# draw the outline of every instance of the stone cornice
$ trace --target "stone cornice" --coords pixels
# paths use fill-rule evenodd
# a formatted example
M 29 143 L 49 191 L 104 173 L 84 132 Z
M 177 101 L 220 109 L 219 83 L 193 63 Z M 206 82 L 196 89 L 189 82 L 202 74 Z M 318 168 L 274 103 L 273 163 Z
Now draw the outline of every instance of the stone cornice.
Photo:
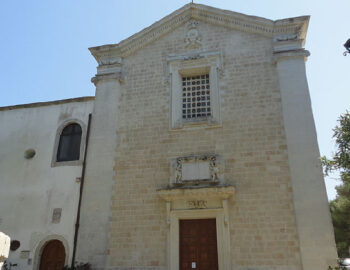
M 5 111 L 10 110 L 21 109 L 34 108 L 38 107 L 47 106 L 57 105 L 70 103 L 79 102 L 87 102 L 92 101 L 96 98 L 93 96 L 84 96 L 86 97 L 82 97 L 66 99 L 50 101 L 41 102 L 31 103 L 26 104 L 12 105 L 8 106 L 0 107 L 0 111 Z
M 148 44 L 158 39 L 191 19 L 194 19 L 209 23 L 242 31 L 261 35 L 272 38 L 279 35 L 288 35 L 295 34 L 298 39 L 305 39 L 307 29 L 309 20 L 309 16 L 304 16 L 273 21 L 264 18 L 246 15 L 230 11 L 215 8 L 199 4 L 193 4 L 191 3 L 186 5 L 148 27 L 117 44 L 113 44 L 94 47 L 89 49 L 99 64 L 101 64 L 101 59 L 111 57 L 124 57 L 134 53 Z
M 161 189 L 157 190 L 157 194 L 166 201 L 170 202 L 175 200 L 184 199 L 203 199 L 211 197 L 223 199 L 227 199 L 235 193 L 235 188 L 232 186 L 217 186 L 213 187 L 208 187 L 186 188 L 171 188 Z
M 274 61 L 277 62 L 282 60 L 286 60 L 296 58 L 304 58 L 305 61 L 309 55 L 310 57 L 310 53 L 308 50 L 302 49 L 294 49 L 296 50 L 291 50 L 278 52 L 274 52 Z
M 116 72 L 114 73 L 102 74 L 98 74 L 91 78 L 91 82 L 95 84 L 96 85 L 99 81 L 104 80 L 118 80 L 121 84 L 124 80 L 124 77 L 122 73 L 120 72 Z

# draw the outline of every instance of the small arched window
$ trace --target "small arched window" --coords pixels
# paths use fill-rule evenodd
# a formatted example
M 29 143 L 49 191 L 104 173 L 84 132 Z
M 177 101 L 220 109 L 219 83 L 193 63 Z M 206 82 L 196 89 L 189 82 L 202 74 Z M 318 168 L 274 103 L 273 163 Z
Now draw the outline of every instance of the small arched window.
M 57 162 L 66 161 L 70 161 L 79 160 L 80 156 L 80 148 L 82 132 L 81 126 L 79 124 L 73 123 L 75 124 L 70 124 L 65 127 L 62 131 L 61 135 L 60 136 L 59 143 L 57 151 Z

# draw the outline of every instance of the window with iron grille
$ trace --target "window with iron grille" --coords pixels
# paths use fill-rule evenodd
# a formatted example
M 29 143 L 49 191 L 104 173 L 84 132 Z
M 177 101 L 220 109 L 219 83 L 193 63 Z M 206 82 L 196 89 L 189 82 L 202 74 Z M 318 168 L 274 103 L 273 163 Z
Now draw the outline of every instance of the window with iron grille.
M 169 83 L 171 96 L 170 99 L 170 129 L 197 128 L 201 126 L 217 126 L 221 125 L 220 116 L 220 91 L 219 86 L 224 84 L 220 80 L 223 73 L 223 68 L 221 62 L 222 54 L 218 51 L 210 51 L 206 52 L 202 52 L 197 55 L 190 54 L 182 55 L 172 55 L 167 58 L 168 66 L 164 82 Z
M 209 78 L 209 74 L 201 74 L 203 75 L 190 76 L 182 77 L 182 119 L 198 119 L 210 117 L 211 115 L 210 86 Z

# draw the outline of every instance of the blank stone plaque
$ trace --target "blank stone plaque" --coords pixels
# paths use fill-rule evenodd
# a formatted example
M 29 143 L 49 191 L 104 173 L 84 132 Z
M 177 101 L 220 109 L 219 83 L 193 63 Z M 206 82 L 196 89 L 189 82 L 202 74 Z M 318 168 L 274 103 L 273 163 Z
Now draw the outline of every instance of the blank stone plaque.
M 183 163 L 182 166 L 182 179 L 183 181 L 200 180 L 206 180 L 211 179 L 210 174 L 210 170 L 209 161 L 198 161 L 200 162 L 195 162 Z

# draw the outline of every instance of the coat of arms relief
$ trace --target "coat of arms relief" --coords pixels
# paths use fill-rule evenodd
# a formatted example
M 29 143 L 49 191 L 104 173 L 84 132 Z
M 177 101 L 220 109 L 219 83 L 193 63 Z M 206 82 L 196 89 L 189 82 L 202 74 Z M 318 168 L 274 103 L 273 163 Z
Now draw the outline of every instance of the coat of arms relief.
M 186 45 L 185 47 L 187 48 L 194 49 L 200 48 L 202 45 L 202 38 L 198 30 L 198 21 L 192 20 L 187 24 L 187 32 L 186 32 L 184 40 Z

